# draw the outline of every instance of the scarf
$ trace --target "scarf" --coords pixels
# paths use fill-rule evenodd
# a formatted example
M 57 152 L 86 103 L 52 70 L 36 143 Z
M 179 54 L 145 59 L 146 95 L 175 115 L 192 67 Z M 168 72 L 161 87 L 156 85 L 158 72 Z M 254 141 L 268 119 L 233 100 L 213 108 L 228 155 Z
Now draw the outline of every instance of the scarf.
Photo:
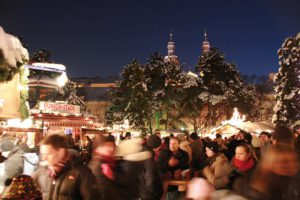
M 115 161 L 114 157 L 110 156 L 106 156 L 98 153 L 98 152 L 95 151 L 96 155 L 97 153 L 98 158 L 100 161 L 100 168 L 103 175 L 109 179 L 113 180 L 114 178 L 113 169 L 114 171 L 115 165 Z
M 52 166 L 48 166 L 47 170 L 48 174 L 49 177 L 53 179 L 55 179 L 60 175 L 60 171 L 61 173 L 65 167 L 66 169 L 67 164 L 70 159 L 71 156 L 70 155 L 68 151 L 66 151 L 66 153 L 62 160 L 57 163 L 56 164 Z
M 233 166 L 237 168 L 239 171 L 244 172 L 249 170 L 253 168 L 255 164 L 254 160 L 251 156 L 247 161 L 241 161 L 239 160 L 234 156 L 232 160 L 232 162 Z

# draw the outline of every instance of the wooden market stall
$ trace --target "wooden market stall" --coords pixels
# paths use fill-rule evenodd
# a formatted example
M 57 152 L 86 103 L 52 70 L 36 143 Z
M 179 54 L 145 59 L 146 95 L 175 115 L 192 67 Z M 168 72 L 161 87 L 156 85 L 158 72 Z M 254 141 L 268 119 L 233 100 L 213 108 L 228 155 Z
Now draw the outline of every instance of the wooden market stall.
M 0 127 L 0 133 L 1 135 L 5 134 L 9 134 L 10 135 L 14 138 L 16 138 L 20 139 L 25 136 L 27 137 L 27 144 L 30 149 L 34 149 L 38 144 L 39 142 L 43 137 L 43 133 L 42 129 L 38 128 L 29 128 L 11 127 Z

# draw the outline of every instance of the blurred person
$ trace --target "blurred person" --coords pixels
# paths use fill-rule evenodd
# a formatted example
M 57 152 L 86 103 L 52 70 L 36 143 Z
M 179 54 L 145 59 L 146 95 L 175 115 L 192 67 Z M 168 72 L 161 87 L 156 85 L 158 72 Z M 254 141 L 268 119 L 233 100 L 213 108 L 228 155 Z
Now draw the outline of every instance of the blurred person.
M 260 148 L 261 156 L 265 155 L 264 154 L 267 150 L 272 145 L 271 140 L 271 134 L 270 134 L 267 132 L 261 132 L 259 137 L 260 141 Z
M 166 136 L 168 137 L 164 137 L 162 141 L 161 150 L 164 150 L 169 149 L 170 136 Z
M 211 195 L 215 190 L 214 186 L 205 179 L 203 178 L 193 178 L 189 183 L 186 195 L 187 199 L 196 200 L 209 200 L 211 199 Z
M 210 183 L 214 185 L 216 189 L 220 189 L 225 188 L 229 182 L 229 175 L 232 171 L 232 167 L 227 159 L 224 154 L 219 152 L 219 147 L 217 142 L 210 142 L 206 143 L 206 154 L 207 156 L 206 165 L 203 170 L 203 175 L 208 181 Z
M 113 200 L 120 199 L 117 192 L 116 186 L 114 181 L 115 177 L 114 171 L 116 166 L 116 161 L 114 156 L 116 148 L 115 141 L 114 137 L 112 135 L 106 136 L 101 135 L 101 137 L 98 137 L 94 142 L 94 148 L 95 146 L 93 153 L 92 158 L 88 165 L 90 169 L 91 169 L 97 180 L 99 190 L 101 194 L 101 199 L 104 200 Z
M 134 138 L 129 140 L 123 140 L 117 147 L 114 155 L 116 158 L 116 163 L 114 173 L 114 180 L 116 187 L 118 196 L 122 199 L 131 200 L 137 200 L 141 192 L 139 187 L 141 184 L 141 176 L 143 172 L 146 160 L 152 157 L 152 155 L 150 151 L 143 148 L 142 144 L 143 140 L 140 138 Z
M 196 171 L 200 170 L 202 166 L 204 163 L 204 155 L 203 157 L 204 151 L 204 147 L 202 141 L 196 132 L 194 132 L 189 135 L 189 139 L 192 152 L 191 167 L 191 172 L 194 177 Z
M 244 132 L 244 142 L 250 145 L 252 145 L 252 135 L 250 133 L 246 132 Z
M 9 135 L 6 134 L 1 136 L 0 141 L 0 149 L 2 153 L 3 157 L 5 157 L 4 161 L 0 164 L 0 194 L 3 194 L 3 192 L 6 188 L 5 181 L 22 173 L 23 171 L 24 165 L 23 156 L 24 152 L 17 146 L 14 145 L 14 139 Z
M 222 140 L 222 135 L 218 133 L 217 132 L 216 137 L 214 141 L 216 141 L 218 143 L 220 150 L 220 151 L 228 148 L 225 146 L 225 143 L 223 139 Z
M 160 138 L 160 137 L 155 134 L 151 134 L 153 135 L 150 135 L 146 142 L 146 146 L 144 148 L 147 150 L 151 151 L 152 155 L 153 156 L 144 161 L 144 166 L 142 174 L 140 175 L 141 183 L 139 186 L 140 190 L 139 200 L 155 200 L 160 199 L 163 193 L 162 183 L 160 178 L 159 171 L 157 164 L 154 159 L 155 157 L 155 151 L 156 151 L 161 148 L 160 147 L 162 142 Z
M 24 151 L 24 153 L 29 153 L 30 151 L 28 144 L 27 146 L 28 137 L 25 133 L 24 135 L 22 135 L 20 140 L 19 145 L 18 143 L 20 149 Z
M 126 132 L 125 135 L 125 139 L 127 139 L 127 140 L 132 138 L 132 136 L 131 132 Z
M 177 136 L 179 140 L 179 148 L 183 150 L 188 154 L 189 158 L 189 164 L 191 163 L 192 157 L 192 149 L 191 149 L 189 141 L 187 140 L 184 134 L 178 134 Z
M 246 200 L 248 199 L 244 197 L 240 195 L 239 195 L 233 191 L 222 189 L 224 190 L 215 190 L 214 186 L 205 179 L 203 178 L 194 178 L 189 182 L 186 197 L 189 200 Z
M 254 173 L 251 179 L 250 186 L 251 189 L 247 191 L 250 198 L 261 200 L 265 200 L 274 199 L 278 200 L 291 199 L 295 200 L 300 198 L 299 177 L 299 161 L 297 155 L 294 148 L 290 145 L 282 143 L 277 143 L 276 145 L 270 148 L 262 158 L 262 159 Z
M 293 135 L 290 129 L 285 126 L 279 125 L 277 126 L 276 126 L 273 133 L 272 134 L 272 140 L 271 140 L 273 145 L 275 145 L 279 143 L 290 144 L 288 145 L 293 145 Z
M 159 154 L 162 148 L 162 140 L 160 136 L 161 135 L 153 134 L 156 136 L 150 135 L 146 142 L 146 145 L 150 148 L 152 149 L 153 154 L 154 158 L 153 156 L 154 161 L 157 161 L 158 159 Z
M 86 165 L 90 160 L 92 156 L 93 142 L 91 138 L 87 135 L 86 136 L 86 154 L 87 152 L 85 161 Z
M 182 176 L 182 172 L 183 170 L 187 170 L 189 167 L 188 161 L 189 159 L 188 155 L 186 152 L 179 148 L 179 139 L 176 137 L 171 137 L 170 140 L 169 145 L 169 149 L 162 150 L 159 155 L 158 160 L 158 164 L 161 175 L 166 179 L 179 179 L 183 178 Z M 174 200 L 178 198 L 183 194 L 178 192 L 178 187 L 176 186 L 170 186 L 168 187 L 167 198 L 169 200 Z
M 64 135 L 56 134 L 51 134 L 46 137 L 41 141 L 40 146 L 41 166 L 32 176 L 35 182 L 42 193 L 43 199 L 53 199 L 76 200 L 74 199 L 83 200 L 93 200 L 100 199 L 100 194 L 98 190 L 96 179 L 89 168 L 81 164 L 74 162 L 72 154 L 67 150 L 68 146 L 67 139 Z

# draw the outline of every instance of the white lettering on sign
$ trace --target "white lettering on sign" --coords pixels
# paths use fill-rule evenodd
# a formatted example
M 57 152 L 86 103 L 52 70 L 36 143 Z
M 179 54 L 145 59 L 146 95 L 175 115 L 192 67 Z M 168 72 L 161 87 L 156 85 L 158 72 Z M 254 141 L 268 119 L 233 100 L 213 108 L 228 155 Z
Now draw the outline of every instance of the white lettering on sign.
M 43 111 L 43 113 L 50 113 L 57 112 L 62 113 L 79 114 L 80 112 L 80 106 L 75 105 L 65 104 L 49 102 L 40 102 L 39 105 L 39 109 Z

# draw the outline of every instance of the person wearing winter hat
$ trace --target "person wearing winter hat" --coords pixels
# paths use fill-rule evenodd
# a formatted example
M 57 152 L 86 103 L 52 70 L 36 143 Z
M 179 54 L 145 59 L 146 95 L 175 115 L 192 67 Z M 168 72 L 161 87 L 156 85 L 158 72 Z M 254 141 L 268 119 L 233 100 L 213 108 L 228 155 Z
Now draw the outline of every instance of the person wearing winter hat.
M 223 153 L 219 153 L 219 147 L 217 142 L 209 142 L 207 143 L 206 144 L 206 153 L 207 157 L 205 169 L 204 167 L 203 171 L 203 175 L 208 181 L 209 182 L 214 185 L 216 189 L 221 189 L 226 187 L 229 182 L 229 175 L 233 168 Z
M 156 160 L 157 160 L 162 142 L 161 138 L 157 135 L 153 134 L 148 137 L 148 138 L 146 142 L 145 149 L 147 149 L 152 152 L 152 157 L 148 159 L 143 162 L 143 170 L 140 176 L 139 192 L 139 199 L 144 200 L 153 200 L 160 199 L 162 195 L 163 191 L 162 183 L 160 177 L 158 168 Z
M 116 162 L 116 166 L 114 172 L 114 181 L 117 186 L 117 193 L 121 199 L 131 200 L 138 199 L 140 194 L 140 190 L 136 188 L 138 188 L 141 183 L 140 177 L 143 172 L 144 162 L 148 159 L 152 157 L 152 153 L 148 149 L 144 149 L 143 142 L 142 138 L 135 138 L 128 140 L 122 140 L 116 149 L 115 156 L 117 158 Z
M 162 141 L 160 137 L 158 135 L 154 134 L 153 134 L 149 136 L 147 140 L 147 146 L 151 148 L 151 149 L 155 149 L 161 146 Z
M 5 161 L 1 163 L 0 170 L 0 194 L 4 191 L 5 187 L 5 181 L 8 179 L 18 175 L 22 173 L 24 166 L 23 159 L 22 155 L 23 157 L 24 151 L 20 150 L 18 146 L 14 146 L 13 139 L 10 135 L 2 135 L 0 139 L 0 149 L 2 152 L 2 156 L 6 157 Z
M 201 140 L 196 132 L 194 132 L 190 134 L 189 137 L 190 146 L 192 151 L 192 158 L 190 163 L 191 169 L 191 174 L 193 174 L 197 172 L 197 171 L 201 169 L 202 165 L 203 162 L 204 164 L 204 158 L 203 154 L 204 152 L 204 148 L 203 144 Z

